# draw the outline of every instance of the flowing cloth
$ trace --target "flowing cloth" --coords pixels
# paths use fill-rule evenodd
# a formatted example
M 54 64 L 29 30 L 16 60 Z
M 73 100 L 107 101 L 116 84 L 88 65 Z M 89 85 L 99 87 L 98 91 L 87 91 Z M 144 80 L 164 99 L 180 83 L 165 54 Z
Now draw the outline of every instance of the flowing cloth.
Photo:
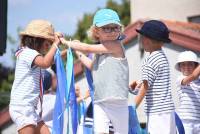
M 66 108 L 68 112 L 68 119 L 67 130 L 67 134 L 75 134 L 77 133 L 78 121 L 78 107 L 76 99 L 75 89 L 74 78 L 74 71 L 73 60 L 73 56 L 71 48 L 68 48 L 67 59 L 67 67 L 66 65 L 67 78 L 68 82 L 67 83 L 67 88 L 68 94 L 66 94 L 67 105 Z
M 53 117 L 53 128 L 52 133 L 55 134 L 63 134 L 63 127 L 64 115 L 63 113 L 65 109 L 65 93 L 67 85 L 66 73 L 64 69 L 64 67 L 60 53 L 59 49 L 57 49 L 57 51 L 54 57 L 55 62 L 56 66 L 57 85 L 56 95 L 56 99 L 54 108 Z

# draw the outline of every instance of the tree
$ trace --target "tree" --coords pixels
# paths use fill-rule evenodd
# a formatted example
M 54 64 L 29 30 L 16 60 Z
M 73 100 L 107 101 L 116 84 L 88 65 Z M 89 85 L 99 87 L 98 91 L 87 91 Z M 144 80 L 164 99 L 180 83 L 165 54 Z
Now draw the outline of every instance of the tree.
M 130 0 L 122 0 L 122 1 L 119 5 L 118 3 L 113 1 L 114 0 L 109 0 L 106 4 L 106 8 L 109 8 L 114 10 L 118 12 L 120 18 L 123 25 L 126 26 L 130 23 Z M 94 15 L 94 13 L 92 14 L 86 14 L 84 15 L 82 20 L 79 20 L 78 24 L 77 28 L 78 27 L 73 37 L 75 39 L 77 39 L 83 42 L 90 43 L 91 43 L 91 41 L 87 36 L 87 32 L 86 32 L 92 24 L 92 20 Z

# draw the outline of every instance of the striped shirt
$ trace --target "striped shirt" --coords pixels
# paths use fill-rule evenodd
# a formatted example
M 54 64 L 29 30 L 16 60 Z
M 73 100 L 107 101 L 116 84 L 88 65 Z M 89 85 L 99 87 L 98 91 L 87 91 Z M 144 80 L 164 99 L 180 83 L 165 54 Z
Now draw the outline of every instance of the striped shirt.
M 40 68 L 35 66 L 32 66 L 32 64 L 36 56 L 40 55 L 39 54 L 36 50 L 31 49 L 27 47 L 25 48 L 23 48 L 17 56 L 16 66 L 15 73 L 15 79 L 12 87 L 11 94 L 10 105 L 20 105 L 27 106 L 27 105 L 36 107 L 39 100 L 40 88 Z
M 177 111 L 181 119 L 193 120 L 200 121 L 200 78 L 191 82 L 187 85 L 181 85 L 181 81 L 183 80 L 185 76 L 180 76 L 177 80 L 177 89 L 180 102 L 180 106 L 178 107 Z
M 144 60 L 142 68 L 142 80 L 147 80 L 148 82 L 148 89 L 145 98 L 145 111 L 147 115 L 151 114 L 168 113 L 173 111 L 174 109 L 174 105 L 172 100 L 171 89 L 170 72 L 169 68 L 169 64 L 166 56 L 162 50 L 158 50 L 153 52 Z

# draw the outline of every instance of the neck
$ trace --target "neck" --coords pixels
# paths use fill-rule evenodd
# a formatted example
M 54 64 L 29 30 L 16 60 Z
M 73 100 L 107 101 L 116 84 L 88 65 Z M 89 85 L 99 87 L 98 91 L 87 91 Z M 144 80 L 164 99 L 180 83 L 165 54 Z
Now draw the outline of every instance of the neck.
M 160 44 L 154 44 L 151 46 L 153 46 L 151 50 L 150 49 L 150 53 L 154 52 L 155 51 L 161 50 L 162 49 L 162 45 Z

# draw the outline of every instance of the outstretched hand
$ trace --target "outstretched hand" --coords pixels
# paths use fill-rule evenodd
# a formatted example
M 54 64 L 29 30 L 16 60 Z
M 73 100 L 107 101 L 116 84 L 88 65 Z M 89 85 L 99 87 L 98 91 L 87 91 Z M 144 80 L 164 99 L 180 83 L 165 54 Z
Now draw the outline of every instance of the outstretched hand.
M 71 41 L 64 40 L 66 39 L 62 36 L 62 37 L 59 38 L 62 44 L 67 45 L 69 47 L 70 47 L 70 43 Z

